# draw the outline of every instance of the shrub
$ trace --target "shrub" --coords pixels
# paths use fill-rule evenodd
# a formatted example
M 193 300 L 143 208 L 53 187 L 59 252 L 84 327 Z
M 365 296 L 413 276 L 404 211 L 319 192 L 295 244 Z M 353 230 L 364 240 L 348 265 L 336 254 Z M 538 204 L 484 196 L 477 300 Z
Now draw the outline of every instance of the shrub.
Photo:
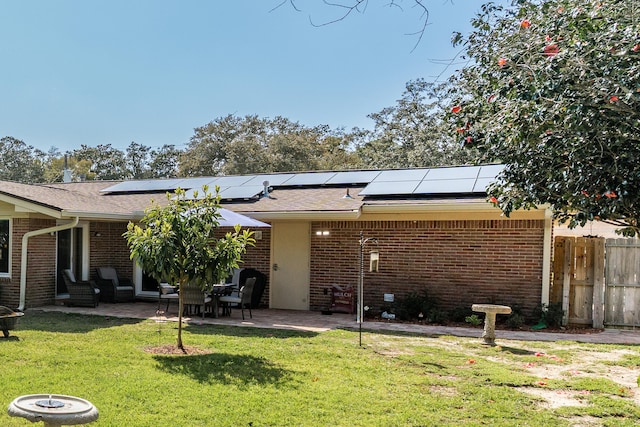
M 465 322 L 466 322 L 474 326 L 479 326 L 483 321 L 478 315 L 474 314 L 471 315 L 466 317 L 465 318 Z
M 473 312 L 470 306 L 456 306 L 451 313 L 451 320 L 455 322 L 464 322 L 468 316 L 474 315 L 473 314 Z
M 561 326 L 564 315 L 564 310 L 562 309 L 562 305 L 561 301 L 556 303 L 546 304 L 540 304 L 534 309 L 533 316 L 534 318 L 538 318 L 540 323 L 544 323 L 548 326 L 553 327 Z
M 428 319 L 431 312 L 436 306 L 436 302 L 432 299 L 430 299 L 426 289 L 419 293 L 417 292 L 411 292 L 397 302 L 396 315 L 403 320 L 412 320 L 419 319 L 422 312 L 423 318 Z

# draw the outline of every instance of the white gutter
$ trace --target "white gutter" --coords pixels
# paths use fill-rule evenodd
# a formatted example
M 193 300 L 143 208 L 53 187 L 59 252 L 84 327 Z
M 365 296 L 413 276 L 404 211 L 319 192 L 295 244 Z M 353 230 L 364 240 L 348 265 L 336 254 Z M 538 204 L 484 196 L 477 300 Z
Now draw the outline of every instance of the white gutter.
M 20 297 L 18 311 L 24 311 L 26 296 L 27 263 L 28 250 L 28 240 L 30 237 L 64 230 L 73 228 L 77 226 L 79 222 L 79 217 L 76 216 L 74 220 L 70 223 L 38 230 L 33 230 L 24 234 L 22 238 L 21 265 L 20 288 Z

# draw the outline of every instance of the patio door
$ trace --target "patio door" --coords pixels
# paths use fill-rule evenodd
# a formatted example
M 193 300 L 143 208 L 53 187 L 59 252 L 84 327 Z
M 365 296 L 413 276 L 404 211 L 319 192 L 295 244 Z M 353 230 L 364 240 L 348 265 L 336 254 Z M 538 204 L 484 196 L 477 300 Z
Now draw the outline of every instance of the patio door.
M 309 310 L 310 262 L 310 224 L 305 222 L 295 222 L 277 223 L 273 222 L 272 227 L 272 247 L 270 297 L 270 308 L 300 310 Z
M 88 280 L 89 276 L 88 263 L 89 256 L 88 251 L 88 224 L 84 224 L 74 228 L 63 230 L 57 232 L 57 274 L 56 295 L 68 293 L 62 275 L 63 270 L 70 269 L 74 273 L 75 277 L 84 280 Z

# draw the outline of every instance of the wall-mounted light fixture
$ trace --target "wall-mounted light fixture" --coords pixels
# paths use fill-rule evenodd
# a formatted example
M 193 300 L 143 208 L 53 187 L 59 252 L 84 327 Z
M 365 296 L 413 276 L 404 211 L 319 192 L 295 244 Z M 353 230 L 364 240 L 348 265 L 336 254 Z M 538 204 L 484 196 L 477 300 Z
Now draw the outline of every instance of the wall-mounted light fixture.
M 316 230 L 316 235 L 321 236 L 326 236 L 330 235 L 330 231 L 328 230 L 318 230 L 317 232 Z
M 99 232 L 95 232 L 94 235 L 96 237 L 100 237 L 103 235 Z
M 370 266 L 369 271 L 372 272 L 378 272 L 379 270 L 379 252 L 377 251 L 371 251 L 370 254 Z

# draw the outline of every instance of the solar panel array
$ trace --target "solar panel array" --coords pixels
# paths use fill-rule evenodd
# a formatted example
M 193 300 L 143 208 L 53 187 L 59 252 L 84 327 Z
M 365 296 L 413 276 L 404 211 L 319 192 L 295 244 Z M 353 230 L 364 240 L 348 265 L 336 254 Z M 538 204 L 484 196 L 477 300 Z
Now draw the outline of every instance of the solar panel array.
M 221 199 L 250 199 L 262 193 L 266 184 L 270 187 L 301 187 L 343 185 L 367 185 L 359 194 L 363 196 L 425 195 L 465 194 L 484 193 L 488 185 L 493 181 L 504 166 L 500 165 L 484 165 L 482 166 L 465 166 L 413 169 L 330 172 L 316 172 L 269 174 L 210 177 L 126 181 L 103 189 L 104 193 L 119 193 L 173 191 L 178 188 L 186 189 L 187 197 L 195 197 L 196 191 L 201 197 L 203 185 L 207 185 L 212 192 L 216 185 L 220 188 Z

